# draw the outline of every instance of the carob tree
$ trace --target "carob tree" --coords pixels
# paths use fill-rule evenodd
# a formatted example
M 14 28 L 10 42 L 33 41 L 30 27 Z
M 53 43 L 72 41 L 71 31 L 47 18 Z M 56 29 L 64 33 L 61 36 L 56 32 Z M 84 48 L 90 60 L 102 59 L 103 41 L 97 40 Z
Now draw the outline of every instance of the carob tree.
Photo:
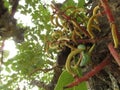
M 69 84 L 64 86 L 64 89 L 73 87 L 80 84 L 81 82 L 86 81 L 88 82 L 88 85 L 91 90 L 108 90 L 106 89 L 115 90 L 119 90 L 120 86 L 120 68 L 119 70 L 120 64 L 120 54 L 119 56 L 120 48 L 120 34 L 119 36 L 120 30 L 119 31 L 120 25 L 119 19 L 120 9 L 120 1 L 118 0 L 89 0 L 91 1 L 85 4 L 84 8 L 80 8 L 75 6 L 67 6 L 67 7 L 63 5 L 58 7 L 57 8 L 58 4 L 55 3 L 51 4 L 51 9 L 52 7 L 53 12 L 51 16 L 51 22 L 55 28 L 57 30 L 51 31 L 53 32 L 50 39 L 46 43 L 46 51 L 50 49 L 55 51 L 58 52 L 56 63 L 54 68 L 54 74 L 52 79 L 50 83 L 47 85 L 45 83 L 34 80 L 30 83 L 33 85 L 37 85 L 38 87 L 42 87 L 47 90 L 53 90 L 55 87 L 62 72 L 62 70 L 67 70 L 67 72 L 71 74 L 74 79 L 74 81 Z M 19 30 L 18 29 L 16 25 L 16 21 L 13 17 L 14 14 L 16 10 L 16 5 L 19 3 L 17 2 L 12 3 L 13 6 L 11 14 L 7 12 L 9 11 L 3 6 L 3 1 L 1 0 L 0 3 L 1 8 L 0 9 L 0 21 L 4 22 L 4 18 L 9 18 L 7 22 L 7 23 L 3 23 L 3 26 L 0 22 L 0 36 L 4 39 L 4 37 L 18 36 L 18 33 L 16 36 L 16 30 Z M 77 68 L 79 68 L 83 71 L 83 76 L 79 78 L 78 73 L 77 73 L 73 70 Z M 14 30 L 15 32 L 9 35 L 5 32 L 12 32 L 9 30 Z M 13 29 L 8 30 L 8 26 Z M 5 26 L 5 29 L 1 28 Z M 69 0 L 66 0 L 65 3 L 68 1 Z M 18 1 L 20 0 L 16 0 L 14 1 Z
M 58 4 L 51 4 L 52 9 L 53 13 L 51 17 L 51 21 L 54 26 L 58 28 L 58 29 L 53 32 L 52 36 L 52 40 L 48 43 L 48 47 L 50 47 L 46 49 L 56 49 L 62 51 L 59 53 L 63 53 L 64 58 L 64 55 L 67 55 L 66 60 L 64 59 L 58 59 L 57 63 L 58 62 L 62 62 L 57 64 L 59 65 L 58 66 L 62 63 L 61 67 L 65 65 L 65 69 L 73 76 L 75 80 L 69 84 L 63 87 L 64 89 L 73 87 L 80 84 L 81 82 L 88 81 L 88 85 L 91 90 L 108 90 L 106 89 L 115 90 L 119 90 L 120 88 L 120 76 L 119 78 L 120 71 L 119 66 L 120 68 L 120 54 L 119 56 L 120 48 L 120 32 L 119 28 L 120 26 L 119 17 L 120 9 L 119 11 L 120 5 L 120 1 L 118 0 L 91 0 L 90 2 L 86 3 L 86 6 L 87 10 L 86 10 L 72 6 L 70 6 L 62 8 L 62 9 L 56 6 Z M 84 74 L 82 77 L 79 77 L 75 71 L 74 72 L 73 67 L 75 70 L 76 66 L 78 68 L 83 68 L 82 70 Z M 64 54 L 64 52 L 63 52 L 65 47 L 69 48 L 71 51 L 68 50 L 68 53 Z M 76 61 L 75 57 L 78 57 L 77 62 Z M 89 6 L 91 8 L 87 8 Z M 89 59 L 91 60 L 89 63 Z

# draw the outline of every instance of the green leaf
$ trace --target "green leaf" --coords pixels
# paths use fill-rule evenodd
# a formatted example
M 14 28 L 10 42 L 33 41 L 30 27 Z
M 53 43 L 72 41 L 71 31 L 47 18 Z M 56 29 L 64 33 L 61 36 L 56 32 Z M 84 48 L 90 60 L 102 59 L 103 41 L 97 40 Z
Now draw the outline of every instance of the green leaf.
M 12 72 L 11 71 L 9 67 L 6 67 L 6 71 L 8 72 Z
M 73 79 L 72 75 L 70 75 L 66 70 L 64 71 L 63 71 L 60 77 L 56 86 L 54 90 L 63 90 L 63 87 L 73 81 Z M 71 90 L 73 89 L 68 89 Z M 68 90 L 67 88 L 66 90 Z
M 75 6 L 77 4 L 73 1 L 75 0 L 67 0 L 63 5 L 62 7 L 63 11 L 66 7 L 71 6 Z
M 6 58 L 8 57 L 10 52 L 8 50 L 4 50 L 3 54 L 5 59 Z
M 8 1 L 6 0 L 5 0 L 4 5 L 6 8 L 9 8 L 10 5 Z
M 32 39 L 36 41 L 38 41 L 38 39 L 36 35 L 31 34 Z
M 86 52 L 82 52 L 82 55 L 83 57 L 81 61 L 80 66 L 84 66 L 89 63 L 91 58 L 89 54 Z
M 85 2 L 85 0 L 78 0 L 78 7 L 83 8 L 84 8 Z
M 86 50 L 84 49 L 86 49 L 85 45 L 81 44 L 79 46 L 78 44 L 78 49 Z
M 66 70 L 64 71 L 63 71 L 60 77 L 56 86 L 54 90 L 63 90 L 63 87 L 70 83 L 74 81 L 74 79 L 71 74 L 69 74 Z M 66 89 L 64 90 L 87 90 L 86 83 L 84 82 L 80 84 L 79 85 L 72 88 Z

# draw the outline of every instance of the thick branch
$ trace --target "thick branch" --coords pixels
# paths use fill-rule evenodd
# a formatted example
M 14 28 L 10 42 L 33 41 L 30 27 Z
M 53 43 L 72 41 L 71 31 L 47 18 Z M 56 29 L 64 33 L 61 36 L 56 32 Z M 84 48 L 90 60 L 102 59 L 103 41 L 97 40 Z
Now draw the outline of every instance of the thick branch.
M 54 69 L 54 74 L 52 79 L 50 83 L 48 84 L 45 83 L 37 80 L 33 80 L 31 83 L 31 85 L 35 86 L 33 85 L 35 85 L 39 87 L 40 88 L 44 88 L 46 90 L 54 90 L 54 88 L 58 80 L 58 79 L 62 72 L 62 68 L 56 67 Z
M 120 67 L 120 56 L 117 51 L 114 47 L 112 43 L 109 43 L 108 46 L 109 50 L 111 54 L 114 58 Z
M 12 0 L 11 4 L 12 4 L 11 16 L 13 17 L 17 9 L 19 2 L 19 0 Z

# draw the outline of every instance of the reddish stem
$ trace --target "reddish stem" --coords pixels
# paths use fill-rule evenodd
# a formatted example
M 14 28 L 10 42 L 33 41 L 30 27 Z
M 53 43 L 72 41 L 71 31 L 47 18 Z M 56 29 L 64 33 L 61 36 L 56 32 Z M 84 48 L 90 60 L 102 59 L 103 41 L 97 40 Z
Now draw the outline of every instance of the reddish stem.
M 107 0 L 100 0 L 101 3 L 103 8 L 104 8 L 104 10 L 110 23 L 110 24 L 115 23 L 115 21 L 114 16 L 113 16 L 109 6 Z M 116 25 L 115 26 L 115 31 L 114 31 L 116 34 L 118 39 L 120 40 L 120 36 Z
M 120 43 L 120 30 L 118 31 L 117 29 L 117 33 L 116 31 L 117 35 L 119 41 Z
M 114 47 L 112 43 L 109 43 L 108 46 L 108 48 L 110 52 L 120 67 L 120 56 Z
M 100 0 L 101 3 L 104 9 L 108 19 L 110 23 L 114 23 L 114 21 L 115 21 L 111 11 L 109 6 L 107 2 L 107 0 Z
M 86 44 L 87 43 L 94 43 L 99 40 L 95 39 L 80 39 L 76 41 L 78 42 L 77 43 L 81 44 L 82 43 Z
M 70 16 L 66 15 L 64 12 L 60 12 L 60 10 L 56 7 L 53 5 L 50 6 L 54 9 L 55 9 L 56 14 L 57 13 L 61 13 L 60 14 L 64 19 L 68 21 L 72 20 Z M 81 26 L 77 23 L 76 22 L 77 25 L 80 29 L 81 31 L 82 29 L 83 33 L 89 37 L 90 37 L 89 33 Z
M 82 26 L 78 25 L 79 27 L 83 32 L 83 33 L 89 37 L 91 36 L 89 34 Z
M 108 56 L 104 59 L 106 60 L 103 60 L 100 64 L 95 67 L 93 68 L 95 69 L 93 69 L 82 77 L 78 78 L 73 82 L 63 88 L 70 88 L 75 86 L 82 82 L 86 81 L 87 80 L 93 76 L 100 71 L 107 65 L 110 63 L 109 57 Z
M 55 9 L 55 13 L 60 13 L 60 14 L 64 19 L 69 20 L 71 19 L 71 17 L 66 15 L 65 13 L 60 11 L 58 8 L 53 5 L 50 6 L 54 9 Z
M 77 42 L 79 44 L 83 43 L 84 44 L 91 43 L 95 43 L 101 40 L 105 40 L 110 38 L 106 37 L 108 36 L 100 38 L 88 39 L 78 39 Z

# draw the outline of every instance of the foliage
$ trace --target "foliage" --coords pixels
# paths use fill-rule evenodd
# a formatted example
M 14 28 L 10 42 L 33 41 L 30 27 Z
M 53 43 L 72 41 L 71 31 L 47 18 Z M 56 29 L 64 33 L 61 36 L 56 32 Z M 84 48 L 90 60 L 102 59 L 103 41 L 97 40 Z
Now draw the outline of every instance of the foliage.
M 19 84 L 24 83 L 24 90 L 29 89 L 33 89 L 34 85 L 38 86 L 39 89 L 39 90 L 43 90 L 45 87 L 43 86 L 49 86 L 51 83 L 54 76 L 54 68 L 58 66 L 63 67 L 63 66 L 58 64 L 58 53 L 65 49 L 63 47 L 67 47 L 71 49 L 71 51 L 67 57 L 66 59 L 65 68 L 63 68 L 63 71 L 59 78 L 56 86 L 54 90 L 62 90 L 64 86 L 65 87 L 69 88 L 69 86 L 67 86 L 66 85 L 72 82 L 76 80 L 75 84 L 79 84 L 78 86 L 71 85 L 70 87 L 74 88 L 66 89 L 67 90 L 87 90 L 87 87 L 85 82 L 84 82 L 80 84 L 79 83 L 82 79 L 78 76 L 83 77 L 84 81 L 85 81 L 94 75 L 104 67 L 99 66 L 102 65 L 105 67 L 108 63 L 106 62 L 101 64 L 90 72 L 89 73 L 83 76 L 81 68 L 89 64 L 90 63 L 92 51 L 94 50 L 96 41 L 99 41 L 94 34 L 94 30 L 95 30 L 95 34 L 100 32 L 101 31 L 97 18 L 102 15 L 97 11 L 100 11 L 100 7 L 96 6 L 93 10 L 93 16 L 87 15 L 87 10 L 88 10 L 85 6 L 85 0 L 78 0 L 77 4 L 74 0 L 67 0 L 63 3 L 61 7 L 56 7 L 56 3 L 50 5 L 46 3 L 42 3 L 45 1 L 35 0 L 36 1 L 30 0 L 25 0 L 23 6 L 21 3 L 18 7 L 17 11 L 18 11 L 22 14 L 27 15 L 29 14 L 32 18 L 32 23 L 35 25 L 31 26 L 27 26 L 27 29 L 24 34 L 24 42 L 16 44 L 17 51 L 17 55 L 14 57 L 4 61 L 3 70 L 4 71 L 11 74 L 4 75 L 6 74 L 2 73 L 1 72 L 0 78 L 2 78 L 0 82 L 4 84 L 0 84 L 0 89 L 3 90 L 8 90 L 17 89 L 19 90 L 20 86 Z M 113 36 L 112 35 L 116 48 L 118 45 L 118 37 L 115 37 L 116 33 L 114 32 L 116 28 L 114 23 L 111 24 L 114 26 L 111 26 L 112 30 Z M 10 9 L 11 8 L 10 4 L 6 1 L 5 6 Z M 38 83 L 33 83 L 31 82 L 36 80 L 37 80 L 39 81 L 39 86 Z M 8 52 L 6 52 L 4 56 L 7 57 Z M 108 13 L 108 17 L 110 20 L 109 14 L 111 13 Z M 22 25 L 18 23 L 18 25 L 23 26 L 25 25 Z M 41 86 L 40 82 L 43 82 Z M 112 50 L 114 50 L 112 46 Z M 93 39 L 94 41 L 91 40 Z
M 19 5 L 17 11 L 18 11 L 25 15 L 30 14 L 32 17 L 32 23 L 34 23 L 34 26 L 32 27 L 27 27 L 27 29 L 24 35 L 25 36 L 25 40 L 24 42 L 20 44 L 16 44 L 17 51 L 17 55 L 14 57 L 10 59 L 9 59 L 5 62 L 4 63 L 5 67 L 5 71 L 6 71 L 12 74 L 10 75 L 1 75 L 1 77 L 6 76 L 1 80 L 7 80 L 5 81 L 9 83 L 6 83 L 1 86 L 0 85 L 1 90 L 4 89 L 6 89 L 19 88 L 19 87 L 18 83 L 22 82 L 29 83 L 33 80 L 35 79 L 39 79 L 44 82 L 47 83 L 49 83 L 53 74 L 53 72 L 46 72 L 48 73 L 43 72 L 44 69 L 53 66 L 54 63 L 56 58 L 56 55 L 53 55 L 57 52 L 55 51 L 57 50 L 49 49 L 48 53 L 44 52 L 46 51 L 46 42 L 52 40 L 51 35 L 53 32 L 55 28 L 53 26 L 50 22 L 50 17 L 51 13 L 48 7 L 50 6 L 48 5 L 44 5 L 41 1 L 37 0 L 33 2 L 29 0 L 25 0 L 25 5 Z M 62 8 L 69 6 L 83 7 L 85 2 L 84 0 L 80 1 L 77 5 L 73 0 L 69 0 L 64 4 L 63 4 Z M 5 6 L 8 8 L 11 8 L 9 2 L 5 2 Z M 73 80 L 73 78 L 71 76 L 71 75 L 67 75 L 68 76 L 70 76 L 71 80 Z M 32 88 L 28 86 L 29 87 L 24 86 L 27 88 Z M 86 87 L 86 86 L 81 87 L 83 88 Z M 64 77 L 66 77 L 66 75 L 63 76 Z M 66 73 L 68 74 L 67 71 Z M 13 72 L 14 70 L 14 74 Z M 61 79 L 62 77 L 61 75 Z
M 46 6 L 45 8 L 42 4 L 41 1 L 37 0 L 34 2 L 27 0 L 25 1 L 25 5 L 19 5 L 17 10 L 21 12 L 21 14 L 31 14 L 32 18 L 32 23 L 36 24 L 35 25 L 34 27 L 27 27 L 27 29 L 24 36 L 25 36 L 25 42 L 24 42 L 20 44 L 16 44 L 16 47 L 18 51 L 16 56 L 10 59 L 5 62 L 4 61 L 5 69 L 6 71 L 12 74 L 13 75 L 5 75 L 5 78 L 2 79 L 2 81 L 6 78 L 6 80 L 5 81 L 9 83 L 0 86 L 1 90 L 3 89 L 5 90 L 6 88 L 10 89 L 19 87 L 17 83 L 19 83 L 25 80 L 26 83 L 29 82 L 35 78 L 33 77 L 39 78 L 43 81 L 45 80 L 46 83 L 50 82 L 51 78 L 54 75 L 50 74 L 53 72 L 48 72 L 48 74 L 46 74 L 43 72 L 38 70 L 38 72 L 35 72 L 35 75 L 34 72 L 34 70 L 39 69 L 44 69 L 49 67 L 54 64 L 53 63 L 54 60 L 51 61 L 50 56 L 47 55 L 44 51 L 45 51 L 44 48 L 45 37 L 48 36 L 49 38 L 49 34 L 52 28 L 50 22 L 50 17 L 49 19 L 50 13 Z M 8 3 L 6 3 L 5 4 L 8 8 Z M 8 80 L 7 78 L 8 76 L 9 78 Z M 2 77 L 4 76 L 2 75 L 1 75 Z M 14 71 L 15 73 L 12 72 Z M 14 78 L 13 77 L 14 74 Z M 15 78 L 15 80 L 13 79 Z M 43 75 L 44 74 L 46 75 Z
M 70 73 L 69 73 L 65 70 L 64 70 L 59 78 L 58 82 L 54 90 L 62 90 L 64 86 L 68 84 L 74 80 L 74 79 Z M 79 90 L 77 89 L 82 90 L 87 90 L 86 83 L 84 82 L 75 87 L 68 89 L 65 90 Z M 80 70 L 78 71 L 80 76 L 81 76 Z

